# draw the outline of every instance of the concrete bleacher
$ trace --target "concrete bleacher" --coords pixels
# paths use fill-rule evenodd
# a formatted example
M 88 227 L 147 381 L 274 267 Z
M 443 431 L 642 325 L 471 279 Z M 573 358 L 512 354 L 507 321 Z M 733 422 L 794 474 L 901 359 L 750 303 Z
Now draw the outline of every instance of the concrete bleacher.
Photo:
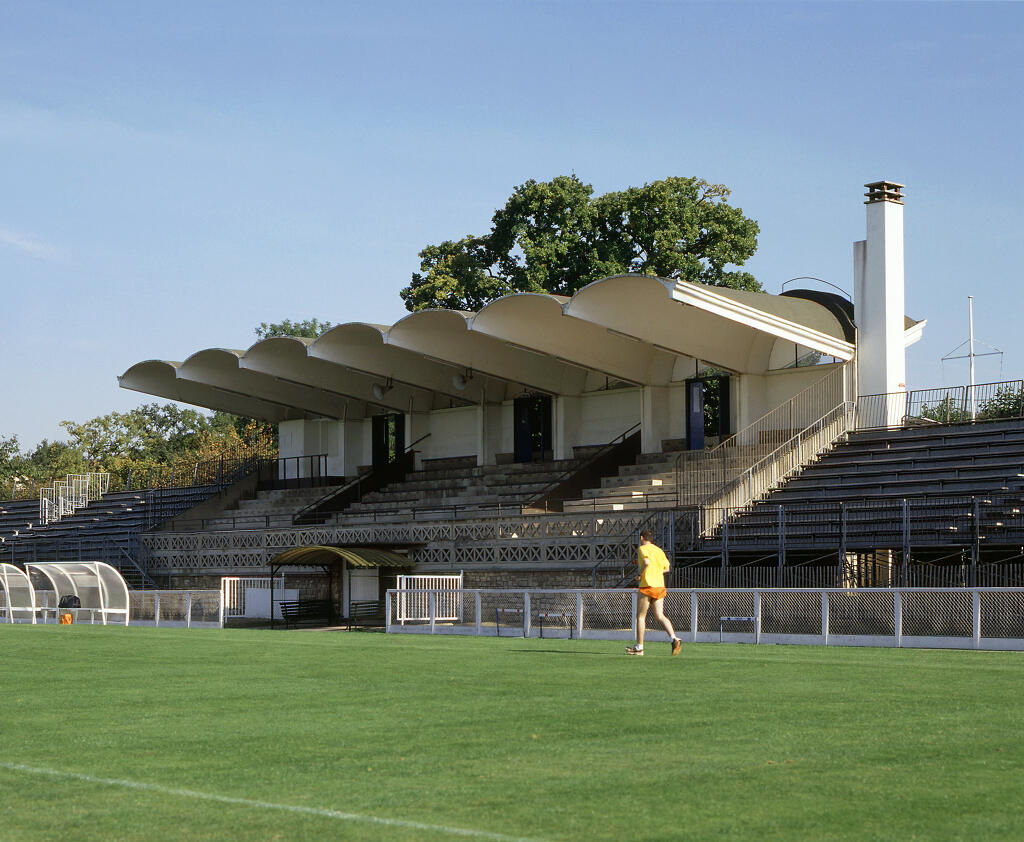
M 216 490 L 217 486 L 194 486 L 192 487 L 111 492 L 57 521 L 45 525 L 39 520 L 39 500 L 6 501 L 0 504 L 0 536 L 4 559 L 16 562 L 65 560 L 103 561 L 119 569 L 131 589 L 143 588 L 152 584 L 136 562 L 137 539 L 140 532 L 187 509 Z
M 718 458 L 707 460 L 702 452 L 685 451 L 685 443 L 679 440 L 663 441 L 663 452 L 639 454 L 634 463 L 620 466 L 616 475 L 602 477 L 600 486 L 586 489 L 581 497 L 565 501 L 564 512 L 614 511 L 671 508 L 695 502 L 694 489 L 712 489 L 741 472 L 769 449 L 764 447 L 742 446 L 724 448 Z
M 729 544 L 766 545 L 777 539 L 781 506 L 787 543 L 812 545 L 834 542 L 840 517 L 848 544 L 901 545 L 904 514 L 913 525 L 913 543 L 962 543 L 973 525 L 970 521 L 977 506 L 985 507 L 986 534 L 1024 527 L 1020 514 L 1024 497 L 1024 422 L 1017 420 L 851 433 L 847 441 L 836 446 L 749 510 L 731 519 L 727 527 Z
M 386 518 L 396 520 L 428 516 L 433 512 L 440 517 L 466 515 L 489 516 L 511 508 L 529 509 L 531 503 L 562 478 L 583 466 L 592 448 L 577 448 L 573 459 L 478 466 L 475 457 L 425 461 L 423 469 L 410 472 L 400 481 L 391 483 L 378 491 L 367 494 L 360 500 L 333 516 L 329 523 L 349 524 Z
M 218 514 L 204 518 L 193 525 L 205 531 L 219 531 L 230 529 L 290 528 L 296 513 L 316 502 L 336 488 L 336 486 L 322 486 L 311 488 L 259 490 L 255 498 L 241 499 Z

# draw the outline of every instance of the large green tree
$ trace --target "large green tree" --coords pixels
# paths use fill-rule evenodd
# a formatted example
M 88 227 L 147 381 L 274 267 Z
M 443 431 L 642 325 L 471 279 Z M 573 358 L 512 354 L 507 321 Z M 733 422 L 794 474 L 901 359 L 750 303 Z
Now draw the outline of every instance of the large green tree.
M 570 295 L 592 281 L 615 274 L 637 273 L 749 290 L 762 289 L 750 273 L 728 268 L 741 266 L 756 251 L 758 224 L 728 203 L 729 189 L 697 178 L 674 177 L 594 197 L 592 187 L 571 174 L 546 182 L 529 181 L 517 187 L 504 206 L 494 213 L 490 233 L 429 245 L 420 254 L 420 270 L 401 294 L 409 311 L 433 308 L 476 310 L 493 299 L 512 292 L 545 292 Z

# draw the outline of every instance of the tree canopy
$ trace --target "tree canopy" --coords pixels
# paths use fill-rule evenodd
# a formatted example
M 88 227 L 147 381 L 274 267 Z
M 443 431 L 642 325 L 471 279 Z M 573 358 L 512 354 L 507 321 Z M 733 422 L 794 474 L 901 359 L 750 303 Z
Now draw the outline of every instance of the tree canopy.
M 176 465 L 183 469 L 195 464 L 254 453 L 266 455 L 276 452 L 277 427 L 268 422 L 237 416 L 221 411 L 209 413 L 168 403 L 149 403 L 126 412 L 113 412 L 80 423 L 66 420 L 60 423 L 68 438 L 62 441 L 43 440 L 33 448 L 23 451 L 17 436 L 0 437 L 0 497 L 25 495 L 69 474 L 103 471 L 111 473 L 112 491 L 126 488 L 129 482 L 134 487 L 172 475 Z M 278 336 L 316 337 L 332 327 L 331 323 L 313 318 L 294 322 L 287 319 L 277 323 L 261 323 L 254 331 L 260 339 Z
M 697 178 L 674 177 L 594 197 L 592 187 L 571 174 L 546 182 L 528 181 L 517 187 L 504 206 L 494 213 L 490 233 L 426 246 L 420 253 L 420 270 L 400 293 L 409 311 L 433 308 L 476 310 L 498 297 L 515 292 L 547 292 L 569 296 L 593 280 L 617 274 L 638 273 L 747 290 L 762 289 L 752 274 L 728 268 L 742 266 L 756 249 L 759 224 L 728 204 L 729 189 Z
M 311 338 L 316 338 L 331 328 L 333 323 L 326 321 L 322 321 L 315 318 L 296 322 L 286 319 L 279 323 L 270 323 L 262 322 L 255 330 L 257 337 L 262 340 L 267 338 L 289 336 Z

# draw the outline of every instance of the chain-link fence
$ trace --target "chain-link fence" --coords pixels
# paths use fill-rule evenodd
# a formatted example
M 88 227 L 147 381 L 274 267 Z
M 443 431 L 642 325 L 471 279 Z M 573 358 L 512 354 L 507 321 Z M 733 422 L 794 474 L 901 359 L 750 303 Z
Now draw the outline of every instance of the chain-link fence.
M 955 648 L 1024 650 L 1024 588 L 784 589 L 677 589 L 669 589 L 662 608 L 679 636 L 688 642 L 712 642 Z M 388 633 L 460 634 L 510 637 L 550 637 L 625 640 L 635 637 L 637 598 L 636 591 L 592 589 L 416 590 L 417 598 L 427 600 L 427 614 L 420 620 L 401 619 L 399 605 L 412 592 L 392 589 L 387 592 Z M 666 640 L 666 634 L 649 611 L 646 632 L 651 640 Z M 454 602 L 461 608 L 453 620 L 441 610 Z

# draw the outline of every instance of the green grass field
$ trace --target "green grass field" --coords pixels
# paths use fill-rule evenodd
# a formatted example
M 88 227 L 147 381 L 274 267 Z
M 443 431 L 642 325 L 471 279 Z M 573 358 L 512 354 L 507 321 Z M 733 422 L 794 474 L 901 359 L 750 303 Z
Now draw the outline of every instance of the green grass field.
M 737 839 L 1017 839 L 1024 835 L 1024 659 L 1013 653 L 710 645 L 686 646 L 679 658 L 669 658 L 667 644 L 650 645 L 645 659 L 627 658 L 616 642 L 430 637 L 353 633 L 1 625 L 0 840 L 144 840 Z

